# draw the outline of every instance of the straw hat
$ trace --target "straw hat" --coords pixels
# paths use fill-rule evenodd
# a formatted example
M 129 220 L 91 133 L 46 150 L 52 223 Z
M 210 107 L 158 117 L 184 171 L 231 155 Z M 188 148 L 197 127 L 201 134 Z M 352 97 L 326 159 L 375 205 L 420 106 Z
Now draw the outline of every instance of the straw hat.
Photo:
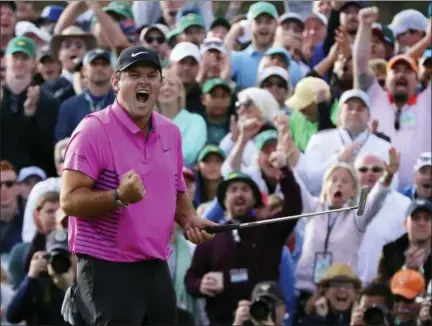
M 353 271 L 349 265 L 340 263 L 335 263 L 330 266 L 327 276 L 320 281 L 320 286 L 324 286 L 328 285 L 329 282 L 334 281 L 343 281 L 352 282 L 356 284 L 359 288 L 361 285 L 361 281 L 358 277 Z
M 62 42 L 66 39 L 71 38 L 80 38 L 86 43 L 87 51 L 97 47 L 97 43 L 96 38 L 91 34 L 86 32 L 79 27 L 75 26 L 70 26 L 63 30 L 61 34 L 55 35 L 52 39 L 50 45 L 52 54 L 56 57 L 58 57 L 58 53 Z

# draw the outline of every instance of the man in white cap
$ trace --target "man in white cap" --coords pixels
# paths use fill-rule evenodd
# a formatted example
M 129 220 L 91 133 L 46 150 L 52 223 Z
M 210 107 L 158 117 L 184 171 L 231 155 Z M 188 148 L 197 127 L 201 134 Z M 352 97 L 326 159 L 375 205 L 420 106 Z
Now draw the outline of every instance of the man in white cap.
M 418 158 L 414 166 L 414 182 L 412 185 L 405 187 L 402 191 L 403 194 L 412 199 L 419 198 L 427 199 L 432 201 L 432 156 L 431 152 L 423 152 Z
M 265 68 L 259 72 L 257 80 L 257 84 L 259 88 L 267 89 L 273 96 L 279 104 L 281 110 L 290 115 L 290 109 L 285 105 L 285 101 L 287 97 L 290 90 L 289 81 L 289 76 L 287 70 L 280 67 L 273 66 Z
M 343 93 L 339 101 L 340 109 L 339 117 L 340 127 L 336 129 L 325 130 L 313 135 L 310 139 L 304 154 L 301 155 L 296 165 L 296 170 L 312 195 L 319 195 L 321 190 L 323 177 L 329 167 L 338 162 L 353 163 L 358 155 L 368 153 L 373 154 L 387 161 L 391 144 L 386 141 L 381 139 L 369 131 L 368 124 L 370 121 L 370 104 L 367 94 L 359 90 L 353 89 Z
M 206 80 L 214 78 L 221 78 L 229 82 L 230 82 L 231 78 L 231 63 L 226 49 L 222 40 L 218 38 L 214 37 L 209 37 L 204 40 L 200 50 L 201 54 L 201 59 L 200 69 L 198 73 L 197 80 L 198 83 L 203 84 Z
M 141 31 L 139 39 L 142 45 L 148 47 L 157 52 L 161 60 L 167 60 L 169 55 L 169 48 L 166 35 L 170 32 L 169 31 L 168 27 L 162 24 L 156 24 L 148 26 Z
M 35 24 L 28 21 L 21 21 L 16 24 L 15 28 L 15 32 L 16 36 L 26 36 L 32 39 L 36 43 L 38 50 L 42 49 L 45 46 L 50 42 L 52 37 L 47 31 L 40 28 L 35 25 Z
M 201 56 L 199 47 L 192 43 L 188 42 L 179 42 L 172 50 L 170 56 L 170 64 L 172 68 L 181 80 L 186 91 L 186 109 L 193 113 L 203 113 L 204 108 L 201 102 L 201 86 L 196 82 L 199 70 L 199 65 Z
M 47 177 L 45 172 L 40 168 L 36 166 L 32 166 L 23 168 L 19 171 L 18 178 L 18 182 L 20 186 L 20 193 L 24 206 L 27 201 L 29 195 L 34 186 L 39 182 L 45 180 Z

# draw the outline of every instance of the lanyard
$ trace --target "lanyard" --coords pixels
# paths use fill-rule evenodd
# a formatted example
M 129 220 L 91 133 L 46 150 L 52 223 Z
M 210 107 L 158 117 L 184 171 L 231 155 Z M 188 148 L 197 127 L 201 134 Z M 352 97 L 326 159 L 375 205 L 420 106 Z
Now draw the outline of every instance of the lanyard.
M 339 214 L 333 215 L 334 218 L 332 218 L 332 214 L 330 213 L 328 214 L 327 227 L 327 232 L 324 245 L 324 253 L 327 253 L 329 242 L 330 236 Z
M 370 134 L 368 131 L 364 139 L 360 144 L 360 147 L 356 153 L 356 155 L 360 152 L 363 146 L 364 146 L 368 139 L 370 135 Z M 341 141 L 343 145 L 344 148 L 347 144 L 346 144 L 344 139 L 339 129 L 338 132 L 338 133 Z
M 102 110 L 105 106 L 105 104 L 110 93 L 110 91 L 108 91 L 101 100 L 96 106 L 88 92 L 86 92 L 85 91 L 84 96 L 89 106 L 91 114 L 92 113 Z

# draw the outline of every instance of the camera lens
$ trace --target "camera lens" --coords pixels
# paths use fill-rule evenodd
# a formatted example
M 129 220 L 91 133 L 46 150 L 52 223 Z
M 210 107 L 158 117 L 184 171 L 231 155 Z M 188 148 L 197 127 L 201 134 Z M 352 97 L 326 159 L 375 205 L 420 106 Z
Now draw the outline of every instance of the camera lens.
M 272 309 L 273 311 L 274 304 L 268 300 L 263 299 L 265 298 L 261 298 L 252 303 L 250 307 L 250 314 L 254 320 L 258 322 L 267 320 L 270 315 L 272 314 Z
M 373 306 L 375 307 L 370 307 L 366 309 L 365 313 L 363 318 L 366 325 L 371 326 L 379 326 L 384 325 L 385 318 L 385 314 L 383 310 L 379 307 L 377 306 Z
M 58 274 L 63 274 L 67 272 L 70 269 L 71 265 L 70 259 L 70 255 L 68 252 L 62 251 L 56 251 L 58 252 L 53 252 L 50 256 L 49 262 L 52 267 L 53 271 Z

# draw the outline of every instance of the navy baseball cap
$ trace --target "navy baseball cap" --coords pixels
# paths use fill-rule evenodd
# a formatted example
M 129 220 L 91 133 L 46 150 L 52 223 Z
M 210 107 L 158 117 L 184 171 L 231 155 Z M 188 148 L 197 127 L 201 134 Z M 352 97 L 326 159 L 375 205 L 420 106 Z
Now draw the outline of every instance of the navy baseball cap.
M 46 251 L 47 253 L 51 253 L 55 251 L 69 251 L 68 244 L 68 234 L 66 230 L 62 230 L 58 229 L 60 230 L 55 230 L 50 233 L 47 237 L 46 244 Z
M 422 199 L 414 199 L 408 208 L 406 216 L 413 216 L 411 215 L 420 210 L 428 211 L 427 212 L 431 214 L 432 214 L 432 202 L 428 200 Z
M 97 59 L 103 59 L 107 61 L 109 63 L 111 63 L 111 52 L 104 49 L 98 48 L 94 49 L 93 49 L 87 52 L 83 59 L 83 65 L 87 65 L 90 64 Z
M 138 45 L 139 46 L 133 46 L 126 49 L 121 52 L 118 58 L 115 69 L 117 71 L 123 71 L 133 65 L 138 64 L 149 66 L 153 66 L 160 70 L 162 69 L 161 63 L 159 58 L 156 52 L 146 47 Z

